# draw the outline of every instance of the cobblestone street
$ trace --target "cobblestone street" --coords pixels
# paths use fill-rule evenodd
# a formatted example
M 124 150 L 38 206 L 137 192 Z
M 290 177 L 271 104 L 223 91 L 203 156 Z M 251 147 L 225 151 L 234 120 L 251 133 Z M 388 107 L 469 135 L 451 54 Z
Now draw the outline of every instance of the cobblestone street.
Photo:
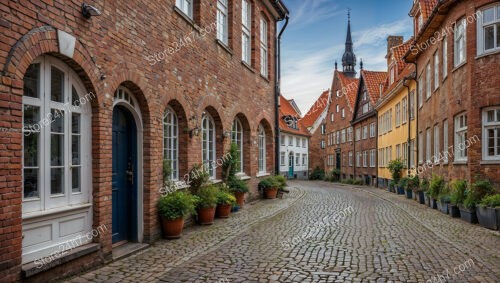
M 75 278 L 71 278 L 69 282 L 329 282 L 427 282 L 437 282 L 440 275 L 442 282 L 500 282 L 500 233 L 492 231 L 451 218 L 416 202 L 379 189 L 364 187 L 358 188 L 323 182 L 297 182 L 289 182 L 291 192 L 282 200 L 265 200 L 247 206 L 227 220 L 217 220 L 215 225 L 207 227 L 194 226 L 187 229 L 179 241 L 159 241 L 146 250 Z

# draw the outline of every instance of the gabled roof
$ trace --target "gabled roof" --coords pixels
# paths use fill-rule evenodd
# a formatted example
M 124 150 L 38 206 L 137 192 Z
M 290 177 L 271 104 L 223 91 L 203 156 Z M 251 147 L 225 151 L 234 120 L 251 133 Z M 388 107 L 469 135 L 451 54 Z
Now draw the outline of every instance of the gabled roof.
M 390 51 L 393 55 L 395 60 L 398 67 L 397 72 L 398 70 L 398 74 L 405 68 L 407 63 L 404 60 L 404 55 L 409 51 L 411 44 L 413 40 L 413 37 L 408 40 L 402 44 L 396 46 L 392 48 L 391 49 Z
M 322 114 L 329 103 L 329 98 L 330 90 L 325 90 L 319 97 L 306 114 L 301 120 L 305 127 L 310 128 L 308 127 L 314 126 L 313 125 L 320 116 Z
M 373 71 L 361 70 L 361 76 L 363 80 L 364 84 L 366 88 L 371 101 L 372 105 L 375 105 L 377 101 L 380 96 L 380 85 L 383 84 L 384 86 L 388 83 L 386 82 L 387 78 L 387 72 Z
M 280 100 L 279 115 L 280 113 L 279 122 L 280 130 L 283 132 L 293 133 L 294 134 L 306 136 L 310 136 L 310 134 L 306 127 L 303 123 L 299 114 L 295 109 L 291 102 L 282 96 L 280 96 Z M 288 126 L 287 122 L 286 117 L 297 118 L 297 125 L 298 129 L 295 129 Z
M 348 105 L 352 113 L 354 111 L 354 107 L 357 93 L 359 84 L 359 79 L 355 78 L 352 78 L 339 71 L 335 71 L 335 75 L 338 77 L 342 87 L 341 91 L 346 90 L 344 94 L 346 99 L 347 99 Z

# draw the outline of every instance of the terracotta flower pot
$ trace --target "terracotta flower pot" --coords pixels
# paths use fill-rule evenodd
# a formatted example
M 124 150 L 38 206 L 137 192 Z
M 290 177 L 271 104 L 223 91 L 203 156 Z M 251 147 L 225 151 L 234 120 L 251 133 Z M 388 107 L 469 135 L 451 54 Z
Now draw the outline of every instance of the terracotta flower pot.
M 229 216 L 231 212 L 232 205 L 230 204 L 218 204 L 216 210 L 216 217 L 219 218 L 229 218 Z
M 202 225 L 212 225 L 214 222 L 215 213 L 216 207 L 210 207 L 208 208 L 202 208 L 198 209 L 198 223 Z
M 241 192 L 236 192 L 234 193 L 236 198 L 237 204 L 241 207 L 243 207 L 245 200 L 245 193 Z
M 275 199 L 277 196 L 278 189 L 276 188 L 269 188 L 265 190 L 265 195 L 267 199 Z
M 184 218 L 173 219 L 169 219 L 162 217 L 161 219 L 163 235 L 165 239 L 176 239 L 180 238 L 183 230 L 184 224 Z

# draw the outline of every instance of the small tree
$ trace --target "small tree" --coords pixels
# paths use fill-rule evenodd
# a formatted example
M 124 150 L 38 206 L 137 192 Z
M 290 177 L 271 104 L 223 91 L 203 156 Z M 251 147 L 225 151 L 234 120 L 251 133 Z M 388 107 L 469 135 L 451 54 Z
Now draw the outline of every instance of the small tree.
M 391 173 L 392 177 L 396 184 L 398 183 L 401 177 L 401 173 L 404 167 L 404 164 L 401 159 L 398 158 L 389 162 L 388 168 Z
M 240 162 L 240 154 L 238 146 L 236 143 L 231 143 L 230 149 L 229 149 L 227 154 L 225 155 L 229 157 L 229 158 L 223 160 L 222 169 L 223 175 L 222 177 L 224 182 L 228 182 L 233 180 L 234 179 L 236 174 L 241 168 L 239 168 L 241 163 Z

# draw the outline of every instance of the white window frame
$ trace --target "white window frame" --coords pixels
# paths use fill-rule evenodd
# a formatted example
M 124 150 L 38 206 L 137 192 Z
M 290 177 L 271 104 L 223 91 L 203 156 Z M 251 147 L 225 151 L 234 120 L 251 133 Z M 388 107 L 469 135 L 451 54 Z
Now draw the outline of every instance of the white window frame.
M 448 73 L 448 47 L 447 36 L 443 37 L 442 55 L 443 67 L 443 72 L 442 77 L 443 75 L 443 80 L 447 77 Z
M 355 141 L 359 141 L 361 138 L 361 128 L 356 128 L 355 133 Z
M 163 159 L 169 161 L 171 166 L 171 174 L 170 179 L 173 181 L 177 181 L 179 178 L 179 158 L 178 160 L 179 152 L 179 148 L 178 143 L 179 139 L 178 130 L 178 119 L 176 113 L 170 106 L 166 108 L 163 119 Z
M 448 135 L 448 120 L 444 120 L 443 123 L 443 149 L 444 153 L 443 158 L 443 163 L 446 164 L 448 163 L 448 159 L 449 151 L 448 153 L 449 148 Z
M 431 89 L 431 70 L 430 61 L 426 66 L 426 99 L 428 99 L 430 98 L 432 94 Z
M 436 90 L 439 86 L 439 69 L 440 71 L 439 62 L 439 53 L 437 49 L 434 55 L 434 90 Z
M 252 20 L 251 15 L 251 3 L 247 0 L 242 0 L 242 61 L 249 65 L 251 64 L 251 44 L 252 46 L 251 37 L 251 24 Z
M 368 155 L 368 151 L 364 150 L 366 151 L 363 151 L 363 167 L 366 167 L 364 168 L 368 167 L 368 163 L 367 161 Z
M 371 149 L 370 152 L 370 167 L 373 168 L 376 166 L 376 151 L 375 149 Z
M 372 138 L 376 136 L 376 123 L 374 122 L 373 121 L 370 125 L 370 138 Z
M 431 134 L 431 130 L 432 129 L 428 128 L 426 130 L 426 162 L 429 163 L 431 162 L 432 152 L 431 142 L 432 140 Z
M 258 132 L 258 153 L 259 151 L 258 158 L 258 171 L 261 175 L 262 174 L 267 172 L 266 165 L 266 135 L 264 127 L 261 125 L 259 125 Z
M 363 125 L 362 138 L 363 140 L 368 139 L 368 127 L 366 124 L 364 127 Z
M 236 173 L 243 173 L 244 171 L 244 134 L 243 127 L 241 121 L 237 118 L 235 118 L 232 125 L 231 130 L 231 142 L 237 144 L 240 157 L 239 171 Z
M 424 136 L 422 132 L 421 131 L 418 135 L 418 160 L 419 164 L 422 164 L 424 159 Z
M 424 89 L 423 83 L 423 79 L 421 75 L 420 78 L 418 80 L 418 106 L 419 108 L 423 106 L 423 87 Z
M 437 164 L 439 163 L 440 159 L 440 132 L 439 125 L 436 124 L 434 127 L 434 158 L 435 158 L 434 162 Z
M 280 142 L 281 146 L 285 146 L 286 140 L 286 136 L 282 134 L 281 137 L 281 138 Z
M 457 20 L 454 30 L 454 67 L 457 67 L 462 64 L 466 62 L 466 19 L 464 18 L 458 21 Z
M 193 19 L 193 0 L 176 0 L 176 4 L 177 8 L 181 11 L 187 16 L 191 19 Z
M 348 159 L 349 165 L 351 168 L 353 165 L 353 152 L 351 151 L 349 151 L 348 155 L 349 161 Z
M 406 123 L 408 119 L 407 120 L 408 108 L 408 101 L 407 97 L 404 97 L 402 100 L 401 120 L 401 123 L 404 124 Z
M 261 66 L 261 75 L 267 78 L 269 73 L 268 70 L 269 69 L 268 62 L 268 22 L 262 17 L 261 16 L 260 25 L 260 44 Z
M 201 137 L 202 145 L 201 149 L 202 153 L 202 163 L 204 168 L 208 168 L 208 174 L 212 180 L 216 179 L 216 167 L 212 166 L 216 160 L 216 134 L 217 134 L 215 125 L 215 121 L 209 113 L 205 113 L 202 119 L 202 130 Z
M 467 132 L 468 128 L 467 123 L 467 113 L 464 112 L 458 115 L 454 119 L 454 146 L 455 152 L 454 157 L 454 161 L 463 162 L 467 161 L 468 151 L 465 145 L 467 138 Z
M 286 166 L 289 164 L 285 164 L 286 160 L 286 157 L 285 152 L 280 152 L 280 160 L 281 166 Z
M 228 45 L 228 0 L 217 0 L 217 39 L 219 40 L 226 45 Z
M 500 136 L 500 107 L 496 106 L 497 107 L 490 107 L 483 110 L 482 115 L 482 127 L 483 137 L 482 141 L 483 156 L 483 160 L 496 161 L 500 161 L 500 146 L 499 142 Z M 493 130 L 493 136 L 494 155 L 488 155 L 488 143 L 489 139 L 488 132 L 489 130 Z M 488 122 L 488 111 L 496 111 L 495 115 L 496 119 L 493 121 Z
M 498 35 L 500 27 L 500 5 L 498 2 L 491 5 L 486 6 L 477 12 L 476 15 L 478 16 L 476 26 L 477 24 L 477 55 L 479 56 L 485 54 L 492 53 L 496 52 L 500 50 L 500 44 L 496 44 L 499 42 Z M 493 48 L 486 50 L 485 41 L 485 29 L 493 26 Z M 488 9 L 493 9 L 493 20 L 489 22 L 485 22 L 484 15 L 485 11 L 490 10 Z

